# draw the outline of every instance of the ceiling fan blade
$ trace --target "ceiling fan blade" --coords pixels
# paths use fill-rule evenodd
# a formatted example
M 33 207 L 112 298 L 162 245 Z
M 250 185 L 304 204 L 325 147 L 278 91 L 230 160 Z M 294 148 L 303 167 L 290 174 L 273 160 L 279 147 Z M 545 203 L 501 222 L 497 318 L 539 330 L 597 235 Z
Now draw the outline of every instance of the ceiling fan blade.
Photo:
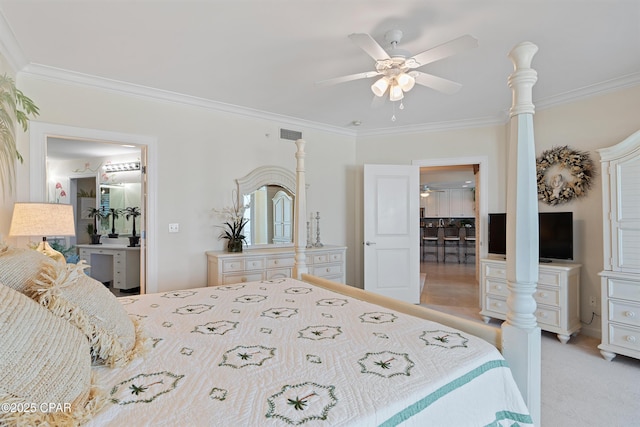
M 389 55 L 369 34 L 363 33 L 354 33 L 349 35 L 349 38 L 375 60 L 390 59 Z
M 474 48 L 478 46 L 478 40 L 470 35 L 465 35 L 435 47 L 413 56 L 412 59 L 416 62 L 410 65 L 410 68 L 417 68 L 430 63 L 453 55 L 466 50 Z
M 368 71 L 370 72 L 365 72 L 348 75 L 343 76 L 329 79 L 316 82 L 316 85 L 321 86 L 337 84 L 350 81 L 361 79 L 374 77 L 381 74 L 376 71 Z
M 453 94 L 457 92 L 461 89 L 462 85 L 459 83 L 429 74 L 414 71 L 410 73 L 415 79 L 416 83 L 433 89 L 447 94 Z

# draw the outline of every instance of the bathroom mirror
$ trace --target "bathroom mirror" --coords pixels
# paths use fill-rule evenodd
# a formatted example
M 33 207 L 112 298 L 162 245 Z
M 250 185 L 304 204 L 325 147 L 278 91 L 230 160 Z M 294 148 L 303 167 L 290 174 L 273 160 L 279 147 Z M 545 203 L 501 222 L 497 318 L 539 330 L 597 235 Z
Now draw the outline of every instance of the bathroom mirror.
M 239 206 L 248 205 L 249 207 L 245 212 L 245 217 L 250 220 L 245 227 L 246 244 L 251 247 L 280 246 L 293 245 L 295 191 L 296 193 L 295 174 L 287 169 L 275 166 L 264 166 L 255 169 L 243 178 L 236 179 L 239 201 Z
M 128 207 L 141 207 L 141 182 L 129 182 L 127 183 L 120 183 L 100 184 L 99 204 L 106 209 L 117 209 L 122 210 Z M 122 236 L 128 236 L 132 235 L 133 217 L 127 221 L 123 213 L 115 221 L 115 232 Z M 112 217 L 107 220 L 102 223 L 102 234 L 107 234 L 111 232 L 112 224 Z M 136 228 L 140 229 L 140 224 L 138 223 Z

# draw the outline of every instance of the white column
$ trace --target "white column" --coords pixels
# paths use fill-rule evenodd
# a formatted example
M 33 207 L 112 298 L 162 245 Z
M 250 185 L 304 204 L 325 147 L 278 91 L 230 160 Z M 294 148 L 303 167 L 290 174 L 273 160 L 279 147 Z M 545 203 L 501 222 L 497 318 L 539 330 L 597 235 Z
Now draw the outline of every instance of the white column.
M 304 162 L 305 154 L 304 150 L 305 140 L 299 139 L 295 141 L 297 148 L 295 156 L 297 160 L 296 169 L 296 185 L 294 230 L 295 262 L 293 274 L 293 278 L 301 279 L 301 275 L 309 272 L 306 263 L 306 247 L 307 243 L 306 238 L 306 193 L 305 166 Z
M 529 67 L 538 47 L 530 42 L 524 42 L 515 46 L 508 55 L 514 65 L 514 71 L 509 78 L 508 82 L 513 94 L 513 100 L 510 112 L 510 133 L 507 182 L 507 285 L 509 290 L 507 319 L 503 327 L 503 353 L 509 364 L 535 424 L 540 426 L 541 354 L 540 330 L 535 316 L 536 304 L 533 296 L 537 288 L 539 263 L 538 242 L 538 204 L 536 174 L 536 160 L 533 124 L 534 106 L 532 102 L 532 88 L 537 80 L 537 72 Z

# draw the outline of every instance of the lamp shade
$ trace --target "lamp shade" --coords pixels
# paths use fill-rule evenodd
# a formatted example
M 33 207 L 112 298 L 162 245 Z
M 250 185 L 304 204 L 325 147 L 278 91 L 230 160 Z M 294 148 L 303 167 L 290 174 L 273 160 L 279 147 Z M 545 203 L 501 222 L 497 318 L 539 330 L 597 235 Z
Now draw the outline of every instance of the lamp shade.
M 403 91 L 406 92 L 410 91 L 414 86 L 415 84 L 415 78 L 411 75 L 404 73 L 399 74 L 396 79 L 398 83 L 398 84 Z
M 11 236 L 75 236 L 75 229 L 73 206 L 66 204 L 36 203 L 15 203 L 9 234 Z
M 371 87 L 372 92 L 378 97 L 382 97 L 386 91 L 389 85 L 389 81 L 387 77 L 382 77 L 374 83 Z
M 392 85 L 390 89 L 390 101 L 398 101 L 402 99 L 403 99 L 404 95 L 402 89 L 397 85 Z

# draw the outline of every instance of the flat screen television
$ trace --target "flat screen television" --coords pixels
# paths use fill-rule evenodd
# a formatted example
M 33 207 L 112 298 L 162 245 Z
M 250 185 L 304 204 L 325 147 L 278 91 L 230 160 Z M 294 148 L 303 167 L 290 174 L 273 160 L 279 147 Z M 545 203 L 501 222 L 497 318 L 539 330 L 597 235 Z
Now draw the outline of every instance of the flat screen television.
M 552 259 L 573 260 L 573 227 L 572 212 L 539 212 L 539 256 L 540 260 Z M 506 255 L 506 213 L 489 213 L 488 253 L 492 254 Z

